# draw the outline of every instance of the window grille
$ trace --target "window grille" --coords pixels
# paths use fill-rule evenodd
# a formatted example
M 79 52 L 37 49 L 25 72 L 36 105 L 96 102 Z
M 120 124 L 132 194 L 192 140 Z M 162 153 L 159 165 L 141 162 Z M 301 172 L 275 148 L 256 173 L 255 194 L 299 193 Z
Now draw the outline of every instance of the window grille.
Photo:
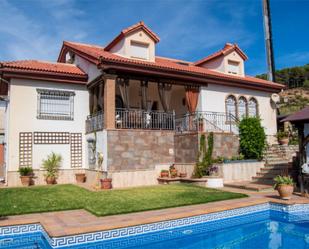
M 236 108 L 237 110 L 236 105 L 237 105 L 236 101 L 236 98 L 233 96 L 231 95 L 227 97 L 226 102 L 226 112 L 227 114 L 231 114 L 232 116 L 236 117 Z
M 247 116 L 247 101 L 245 97 L 241 96 L 238 101 L 238 118 L 241 119 L 242 119 Z
M 251 98 L 249 101 L 248 106 L 248 111 L 249 117 L 257 117 L 258 115 L 258 103 L 256 99 L 255 98 Z
M 37 89 L 38 95 L 38 109 L 37 118 L 42 119 L 68 120 L 73 120 L 74 116 L 74 98 L 75 94 L 74 92 L 64 91 L 53 90 Z

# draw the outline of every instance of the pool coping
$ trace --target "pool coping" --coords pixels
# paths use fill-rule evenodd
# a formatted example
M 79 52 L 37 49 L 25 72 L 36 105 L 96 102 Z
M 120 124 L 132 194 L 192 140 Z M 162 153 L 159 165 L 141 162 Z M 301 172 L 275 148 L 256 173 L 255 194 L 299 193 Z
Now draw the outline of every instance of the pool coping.
M 53 237 L 48 234 L 42 224 L 39 223 L 7 226 L 0 227 L 0 237 L 7 236 L 18 235 L 37 232 L 41 232 L 52 248 L 61 248 L 69 246 L 85 244 L 93 242 L 100 242 L 115 239 L 125 238 L 125 237 L 161 231 L 199 224 L 206 222 L 230 218 L 241 215 L 270 210 L 279 211 L 286 213 L 290 213 L 302 211 L 309 212 L 309 203 L 293 204 L 286 204 L 270 202 L 265 202 L 263 203 L 220 211 L 176 219 L 166 220 L 132 226 L 99 231 L 59 237 Z

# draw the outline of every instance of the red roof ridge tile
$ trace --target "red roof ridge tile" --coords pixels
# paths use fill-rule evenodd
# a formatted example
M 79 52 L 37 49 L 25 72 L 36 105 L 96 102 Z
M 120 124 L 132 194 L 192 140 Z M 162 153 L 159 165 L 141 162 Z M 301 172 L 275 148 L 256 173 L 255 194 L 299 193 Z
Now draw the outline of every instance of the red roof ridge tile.
M 105 50 L 108 51 L 124 37 L 128 34 L 137 30 L 141 28 L 142 29 L 155 41 L 155 43 L 159 42 L 160 40 L 159 36 L 154 33 L 143 21 L 139 21 L 139 22 L 122 30 L 119 35 L 115 37 L 112 41 L 105 46 Z
M 204 63 L 212 60 L 222 55 L 224 55 L 228 53 L 233 50 L 236 50 L 244 60 L 247 60 L 248 58 L 246 54 L 239 48 L 238 44 L 234 43 L 235 44 L 230 43 L 226 43 L 222 49 L 211 54 L 195 62 L 194 61 L 194 65 L 198 66 Z

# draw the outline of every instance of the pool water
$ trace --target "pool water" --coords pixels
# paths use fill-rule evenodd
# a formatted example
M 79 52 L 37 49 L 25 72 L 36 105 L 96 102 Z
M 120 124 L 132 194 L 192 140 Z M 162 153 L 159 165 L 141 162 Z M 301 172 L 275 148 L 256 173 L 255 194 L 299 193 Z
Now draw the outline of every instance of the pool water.
M 107 249 L 111 248 L 128 249 L 162 249 L 166 248 L 171 249 L 200 249 L 204 248 L 237 249 L 247 248 L 262 249 L 267 248 L 272 249 L 309 248 L 309 213 L 294 213 L 292 214 L 269 210 L 215 221 L 211 221 L 196 225 L 187 226 L 175 229 L 170 229 L 159 232 L 156 232 L 116 239 L 112 239 L 102 242 L 63 247 L 69 249 Z M 17 248 L 33 248 L 52 249 L 42 233 L 36 233 L 13 236 L 0 237 L 0 248 L 10 249 Z

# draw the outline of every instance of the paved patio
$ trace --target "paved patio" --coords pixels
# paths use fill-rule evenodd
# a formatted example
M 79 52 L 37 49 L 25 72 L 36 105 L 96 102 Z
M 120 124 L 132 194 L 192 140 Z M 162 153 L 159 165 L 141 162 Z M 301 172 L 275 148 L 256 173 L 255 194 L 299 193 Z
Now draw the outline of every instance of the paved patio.
M 249 194 L 248 198 L 229 200 L 196 205 L 150 211 L 119 215 L 102 217 L 97 217 L 84 210 L 80 210 L 53 212 L 34 214 L 11 216 L 0 218 L 0 226 L 16 225 L 34 223 L 41 223 L 47 232 L 52 237 L 56 237 L 105 230 L 155 222 L 192 216 L 227 210 L 237 208 L 259 204 L 270 202 L 290 205 L 295 204 L 309 203 L 309 198 L 301 197 L 297 194 L 293 195 L 292 199 L 288 201 L 284 201 L 278 198 L 278 193 L 273 191 L 260 193 L 245 190 L 230 188 L 223 188 L 223 190 Z

